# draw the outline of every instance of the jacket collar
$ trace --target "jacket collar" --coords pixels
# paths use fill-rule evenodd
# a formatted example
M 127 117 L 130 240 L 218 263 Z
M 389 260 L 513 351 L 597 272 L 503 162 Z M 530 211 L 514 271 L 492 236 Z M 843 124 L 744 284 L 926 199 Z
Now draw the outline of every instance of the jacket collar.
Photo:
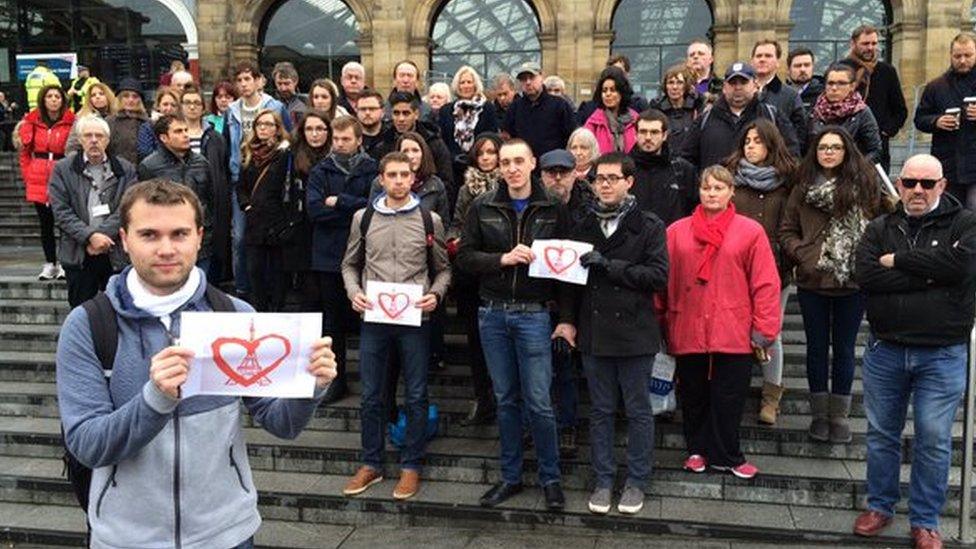
M 604 250 L 617 244 L 625 233 L 640 234 L 644 229 L 643 214 L 641 210 L 635 206 L 620 219 L 617 230 L 607 239 L 599 225 L 599 221 L 593 212 L 589 210 L 582 223 L 583 234 L 590 235 L 594 235 L 598 237 L 598 242 L 606 242 L 610 245 L 599 248 Z
M 531 193 L 529 197 L 529 204 L 533 206 L 547 206 L 556 204 L 556 200 L 548 194 L 541 182 L 533 178 L 531 184 Z M 502 179 L 493 195 L 489 201 L 493 206 L 512 209 L 512 199 L 509 194 L 507 185 Z
M 71 169 L 79 175 L 83 175 L 85 166 L 84 155 L 81 151 L 71 153 L 73 156 L 71 160 Z M 112 173 L 116 178 L 121 180 L 124 175 L 124 168 L 116 156 L 108 154 L 107 157 Z

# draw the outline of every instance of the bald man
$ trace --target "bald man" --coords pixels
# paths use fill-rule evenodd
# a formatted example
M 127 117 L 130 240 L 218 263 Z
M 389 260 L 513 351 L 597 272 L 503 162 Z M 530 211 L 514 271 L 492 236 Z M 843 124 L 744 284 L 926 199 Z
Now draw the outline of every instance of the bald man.
M 908 513 L 916 548 L 943 547 L 938 529 L 939 514 L 945 503 L 952 448 L 952 425 L 966 382 L 967 343 L 974 323 L 974 248 L 976 244 L 976 215 L 945 191 L 946 183 L 940 161 L 930 154 L 910 157 L 895 184 L 902 200 L 895 212 L 881 216 L 869 223 L 856 252 L 856 279 L 866 297 L 866 310 L 872 333 L 863 357 L 864 400 L 868 423 L 867 440 L 867 509 L 854 522 L 854 534 L 874 537 L 889 524 L 900 496 L 899 475 L 902 454 L 901 441 L 909 402 L 914 408 L 914 434 Z

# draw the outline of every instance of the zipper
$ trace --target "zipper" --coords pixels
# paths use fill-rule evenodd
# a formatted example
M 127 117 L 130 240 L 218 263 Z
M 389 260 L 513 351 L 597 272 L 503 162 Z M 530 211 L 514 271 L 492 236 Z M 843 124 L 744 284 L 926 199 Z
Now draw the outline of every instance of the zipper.
M 245 485 L 242 473 L 234 457 L 233 450 L 233 446 L 229 446 L 229 458 L 230 464 L 236 472 L 241 487 L 245 492 L 249 494 L 250 490 Z
M 100 509 L 104 498 L 106 494 L 109 487 L 116 487 L 117 485 L 116 478 L 115 478 L 118 465 L 116 463 L 113 467 L 109 477 L 102 489 L 99 495 L 96 505 L 96 517 L 100 517 Z
M 180 517 L 181 513 L 180 504 L 180 434 L 178 409 L 173 412 L 175 446 L 174 447 L 174 473 L 173 486 L 174 508 L 174 517 L 175 521 L 174 526 L 175 548 L 181 549 L 181 526 Z

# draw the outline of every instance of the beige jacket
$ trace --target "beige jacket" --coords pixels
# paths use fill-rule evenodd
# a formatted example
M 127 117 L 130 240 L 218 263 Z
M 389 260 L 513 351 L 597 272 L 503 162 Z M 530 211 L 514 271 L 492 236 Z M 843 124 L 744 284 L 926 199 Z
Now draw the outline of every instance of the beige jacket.
M 432 251 L 432 262 L 436 271 L 434 276 L 428 276 L 426 238 L 419 202 L 413 200 L 406 206 L 395 212 L 385 207 L 384 202 L 385 195 L 381 195 L 373 202 L 376 211 L 371 220 L 365 245 L 365 266 L 360 261 L 359 249 L 361 242 L 360 225 L 365 209 L 357 211 L 353 217 L 349 238 L 341 269 L 347 295 L 351 301 L 357 293 L 364 293 L 366 280 L 385 282 L 423 284 L 425 294 L 434 293 L 442 304 L 450 283 L 451 275 L 445 241 L 445 232 L 442 220 L 436 213 L 431 213 L 434 226 L 435 241 Z

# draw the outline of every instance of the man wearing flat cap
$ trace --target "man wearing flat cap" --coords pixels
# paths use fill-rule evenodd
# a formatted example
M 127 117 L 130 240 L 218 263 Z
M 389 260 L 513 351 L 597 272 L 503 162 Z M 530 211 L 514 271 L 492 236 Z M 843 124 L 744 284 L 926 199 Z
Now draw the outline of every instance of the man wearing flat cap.
M 513 73 L 521 86 L 522 94 L 514 100 L 506 114 L 503 129 L 511 138 L 519 138 L 527 142 L 535 154 L 540 156 L 552 150 L 564 147 L 570 135 L 575 128 L 575 120 L 572 108 L 564 99 L 550 95 L 544 88 L 544 75 L 538 63 L 528 62 L 519 66 Z

